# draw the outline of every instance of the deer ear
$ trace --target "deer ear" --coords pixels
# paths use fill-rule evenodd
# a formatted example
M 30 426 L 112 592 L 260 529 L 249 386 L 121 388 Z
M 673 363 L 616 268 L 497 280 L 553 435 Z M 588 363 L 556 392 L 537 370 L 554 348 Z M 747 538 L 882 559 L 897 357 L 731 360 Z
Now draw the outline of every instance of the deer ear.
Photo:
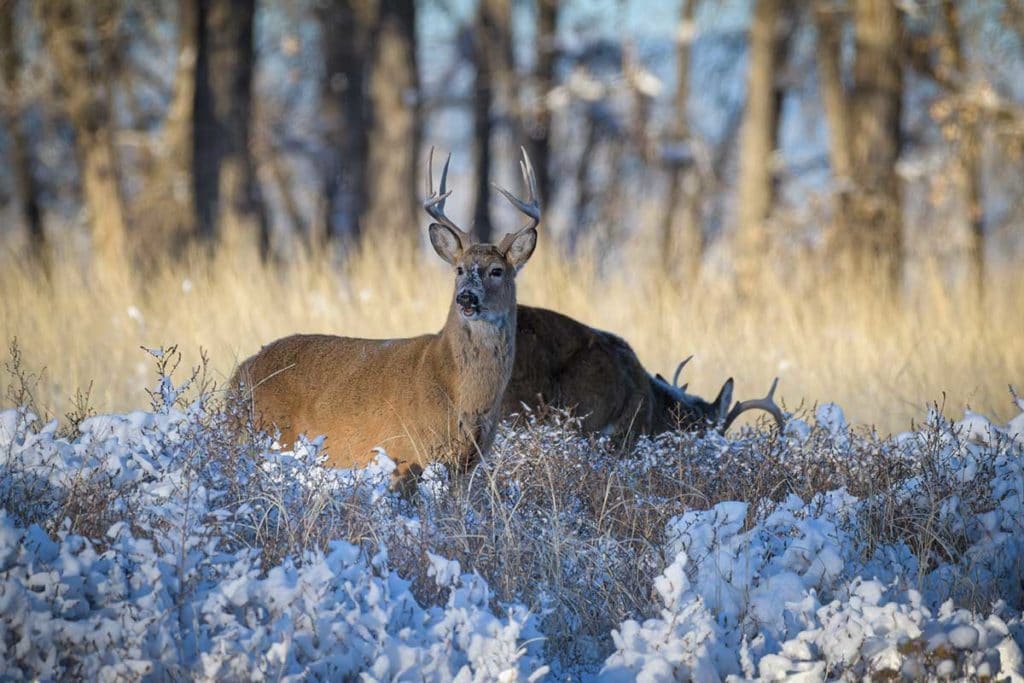
M 732 401 L 734 381 L 731 376 L 723 385 L 713 404 L 718 414 L 717 419 L 720 423 L 724 421 L 730 408 Z
M 503 255 L 517 271 L 523 266 L 533 253 L 537 240 L 537 232 L 533 227 L 512 235 L 508 235 L 503 239 L 501 244 Z
M 452 230 L 448 227 L 437 223 L 432 223 L 429 227 L 429 237 L 432 245 L 437 254 L 449 264 L 454 265 L 462 254 L 463 250 L 462 242 L 459 236 Z

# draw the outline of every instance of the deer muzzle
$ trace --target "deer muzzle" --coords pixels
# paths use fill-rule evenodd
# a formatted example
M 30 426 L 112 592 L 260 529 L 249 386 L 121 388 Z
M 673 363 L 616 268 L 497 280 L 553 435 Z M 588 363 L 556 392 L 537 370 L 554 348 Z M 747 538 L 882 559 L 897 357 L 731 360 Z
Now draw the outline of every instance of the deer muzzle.
M 456 297 L 456 302 L 459 307 L 461 312 L 464 317 L 471 318 L 477 315 L 480 311 L 480 299 L 477 293 L 467 288 L 459 291 Z

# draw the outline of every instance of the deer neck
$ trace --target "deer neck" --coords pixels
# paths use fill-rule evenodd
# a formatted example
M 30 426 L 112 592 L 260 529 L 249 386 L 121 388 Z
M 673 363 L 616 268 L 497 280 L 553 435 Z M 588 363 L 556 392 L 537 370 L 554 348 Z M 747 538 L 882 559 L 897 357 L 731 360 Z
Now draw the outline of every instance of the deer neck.
M 485 318 L 466 320 L 454 305 L 450 310 L 446 324 L 438 339 L 443 348 L 443 356 L 450 365 L 449 389 L 454 406 L 462 417 L 481 417 L 497 411 L 511 375 L 514 358 L 514 345 L 516 330 L 516 317 L 514 307 L 503 313 L 488 312 Z
M 655 378 L 649 376 L 652 400 L 652 419 L 651 432 L 658 433 L 671 429 L 675 420 L 674 414 L 678 409 L 679 402 L 677 396 Z

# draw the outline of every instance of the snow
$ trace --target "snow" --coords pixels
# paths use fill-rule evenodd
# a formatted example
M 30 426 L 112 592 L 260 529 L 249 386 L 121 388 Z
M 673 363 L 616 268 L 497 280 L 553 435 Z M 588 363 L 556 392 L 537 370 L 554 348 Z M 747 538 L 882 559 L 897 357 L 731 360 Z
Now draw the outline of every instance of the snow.
M 546 641 L 559 634 L 542 632 L 551 608 L 521 596 L 499 595 L 470 562 L 454 560 L 424 541 L 421 577 L 401 575 L 394 567 L 385 533 L 369 533 L 357 544 L 332 536 L 330 524 L 358 512 L 369 527 L 429 538 L 432 508 L 452 492 L 443 468 L 428 467 L 418 507 L 406 505 L 386 488 L 394 465 L 382 451 L 365 470 L 325 470 L 318 439 L 300 441 L 294 450 L 282 451 L 267 438 L 248 458 L 220 459 L 225 421 L 202 400 L 182 405 L 184 390 L 163 377 L 154 392 L 154 410 L 90 417 L 69 437 L 20 407 L 0 413 L 0 679 L 160 680 L 165 679 L 514 681 L 578 677 L 602 680 L 845 680 L 888 675 L 1024 680 L 1021 566 L 1024 561 L 1024 413 L 1002 426 L 974 412 L 953 423 L 932 413 L 921 428 L 875 446 L 897 450 L 912 462 L 926 452 L 935 454 L 934 468 L 899 481 L 888 500 L 932 515 L 918 539 L 955 539 L 964 546 L 954 555 L 867 528 L 883 498 L 854 496 L 844 488 L 754 501 L 726 500 L 676 515 L 666 523 L 648 613 L 630 614 L 589 650 L 592 662 L 571 666 Z M 857 441 L 838 405 L 818 407 L 814 426 L 795 419 L 775 445 L 786 458 L 808 448 L 832 448 L 839 458 L 853 458 Z M 657 468 L 658 442 L 646 442 L 624 467 Z M 710 434 L 701 446 L 723 458 L 734 457 L 734 443 Z M 528 439 L 506 430 L 497 448 L 525 448 Z M 233 490 L 258 480 L 262 496 L 238 497 Z M 563 510 L 542 525 L 566 524 L 579 510 Z M 314 520 L 309 527 L 287 526 L 294 520 Z M 577 565 L 565 558 L 567 582 Z M 504 482 L 517 498 L 518 482 Z
M 442 604 L 422 606 L 412 595 L 409 584 L 389 568 L 385 552 L 370 557 L 364 549 L 340 540 L 265 568 L 257 551 L 229 540 L 249 532 L 255 515 L 270 513 L 254 508 L 219 509 L 231 480 L 214 472 L 203 472 L 199 460 L 212 444 L 198 428 L 204 409 L 198 405 L 185 412 L 169 409 L 85 419 L 73 440 L 58 438 L 53 423 L 36 428 L 34 416 L 18 410 L 0 411 L 0 480 L 7 509 L 0 509 L 0 679 L 77 677 L 94 680 L 189 678 L 213 679 L 340 679 L 360 674 L 379 680 L 414 676 L 423 680 L 524 680 L 545 669 L 530 651 L 537 649 L 533 615 L 516 603 L 495 612 L 484 580 L 438 557 L 437 582 L 449 592 Z M 21 527 L 16 518 L 26 511 L 10 505 L 23 487 L 34 484 L 46 513 L 62 509 L 77 484 L 97 474 L 128 498 L 119 507 L 132 510 L 132 524 L 114 520 L 96 540 L 70 533 L 61 521 L 51 533 L 38 524 Z M 358 472 L 326 472 L 316 464 L 317 448 L 305 441 L 294 453 L 268 451 L 261 462 L 281 487 L 275 493 L 307 495 L 318 473 L 336 477 L 339 486 L 353 486 L 390 471 L 379 463 Z M 381 487 L 369 486 L 369 505 Z M 161 382 L 169 398 L 178 391 Z

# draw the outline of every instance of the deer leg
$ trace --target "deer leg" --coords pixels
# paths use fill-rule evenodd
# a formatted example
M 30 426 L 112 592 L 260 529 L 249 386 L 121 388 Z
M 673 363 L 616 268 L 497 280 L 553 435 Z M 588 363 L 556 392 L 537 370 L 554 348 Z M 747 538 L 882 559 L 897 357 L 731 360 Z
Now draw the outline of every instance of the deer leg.
M 397 463 L 396 468 L 393 472 L 390 488 L 394 491 L 398 492 L 401 497 L 411 501 L 416 495 L 418 482 L 423 473 L 423 468 L 419 463 L 406 461 Z

